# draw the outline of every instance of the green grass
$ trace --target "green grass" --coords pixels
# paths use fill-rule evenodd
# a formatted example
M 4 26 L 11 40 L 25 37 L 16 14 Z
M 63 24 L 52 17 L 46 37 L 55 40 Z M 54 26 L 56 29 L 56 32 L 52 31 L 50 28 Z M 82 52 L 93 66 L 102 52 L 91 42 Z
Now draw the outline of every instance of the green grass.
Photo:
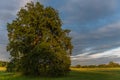
M 99 68 L 100 69 L 93 68 L 95 69 L 91 68 L 93 69 L 86 68 L 84 69 L 79 69 L 75 70 L 77 69 L 72 69 L 72 70 L 69 75 L 65 77 L 51 78 L 47 78 L 43 77 L 45 78 L 37 77 L 29 77 L 23 76 L 17 73 L 16 74 L 12 73 L 8 73 L 3 71 L 0 72 L 0 80 L 120 80 L 120 68 L 112 68 L 108 69 L 110 68 L 107 69 L 103 68 L 105 69 Z

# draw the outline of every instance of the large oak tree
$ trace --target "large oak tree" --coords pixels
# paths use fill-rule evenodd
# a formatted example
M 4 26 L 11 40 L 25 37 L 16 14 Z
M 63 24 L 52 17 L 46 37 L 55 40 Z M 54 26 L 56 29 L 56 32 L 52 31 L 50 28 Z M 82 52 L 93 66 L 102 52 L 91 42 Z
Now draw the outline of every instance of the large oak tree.
M 9 45 L 8 43 L 7 49 L 10 53 L 11 57 L 11 60 L 8 66 L 8 71 L 20 71 L 24 73 L 24 74 L 31 75 L 55 76 L 64 75 L 68 72 L 69 72 L 70 60 L 70 56 L 72 52 L 72 48 L 71 39 L 69 36 L 69 34 L 70 30 L 66 30 L 61 28 L 62 24 L 61 20 L 57 11 L 51 7 L 45 7 L 38 2 L 36 3 L 30 2 L 32 3 L 27 3 L 25 7 L 20 10 L 17 15 L 17 18 L 10 23 L 9 22 L 7 26 L 9 41 Z

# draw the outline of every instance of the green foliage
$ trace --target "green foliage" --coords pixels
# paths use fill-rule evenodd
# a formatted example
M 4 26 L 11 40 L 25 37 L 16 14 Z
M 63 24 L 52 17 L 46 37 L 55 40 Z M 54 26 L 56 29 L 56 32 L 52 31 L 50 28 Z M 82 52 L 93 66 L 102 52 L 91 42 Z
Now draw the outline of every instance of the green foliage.
M 62 24 L 61 20 L 60 20 L 58 12 L 51 7 L 45 7 L 38 2 L 35 5 L 32 1 L 31 3 L 27 3 L 27 5 L 18 12 L 17 17 L 12 23 L 8 23 L 7 27 L 9 40 L 9 45 L 8 43 L 7 49 L 10 53 L 11 57 L 11 60 L 10 65 L 8 65 L 8 70 L 22 71 L 24 74 L 31 75 L 54 76 L 65 75 L 67 72 L 68 74 L 70 63 L 70 57 L 72 50 L 71 37 L 70 39 L 69 34 L 70 30 L 64 30 L 61 28 Z M 15 68 L 13 69 L 9 69 L 10 68 Z
M 34 48 L 33 52 L 28 55 L 23 57 L 22 59 L 24 63 L 22 63 L 22 69 L 24 70 L 25 74 L 29 74 L 33 75 L 33 74 L 45 76 L 44 75 L 50 76 L 54 75 L 55 76 L 63 75 L 64 73 L 64 75 L 69 71 L 70 59 L 66 56 L 64 52 L 53 53 L 55 52 L 48 47 L 50 46 L 45 44 L 47 43 L 43 43 L 39 45 L 38 45 Z
M 116 63 L 112 61 L 111 60 L 108 64 L 109 67 L 120 67 L 120 64 Z
M 79 68 L 81 67 L 81 65 L 77 65 L 74 67 Z
M 12 59 L 11 60 L 7 65 L 7 71 L 9 72 L 13 72 L 20 71 L 21 67 L 20 69 L 20 61 L 18 59 L 14 58 Z
M 0 67 L 6 67 L 7 66 L 8 62 L 4 61 L 0 61 Z

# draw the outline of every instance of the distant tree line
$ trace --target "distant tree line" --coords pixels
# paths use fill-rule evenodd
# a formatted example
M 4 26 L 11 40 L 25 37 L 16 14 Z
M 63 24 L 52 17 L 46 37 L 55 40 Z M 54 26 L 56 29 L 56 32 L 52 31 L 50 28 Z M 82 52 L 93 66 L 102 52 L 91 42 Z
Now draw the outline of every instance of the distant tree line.
M 120 64 L 116 63 L 112 61 L 111 60 L 108 64 L 104 64 L 96 65 L 85 65 L 83 66 L 78 64 L 78 65 L 73 66 L 71 67 L 78 68 L 109 68 L 116 67 L 120 67 Z
M 6 67 L 7 66 L 8 62 L 4 61 L 0 61 L 0 67 Z

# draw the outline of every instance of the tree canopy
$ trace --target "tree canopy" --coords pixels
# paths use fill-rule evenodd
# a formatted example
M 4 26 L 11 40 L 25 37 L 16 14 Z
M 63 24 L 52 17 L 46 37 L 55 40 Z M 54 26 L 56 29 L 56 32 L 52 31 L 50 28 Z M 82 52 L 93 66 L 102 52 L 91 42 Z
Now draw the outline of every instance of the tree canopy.
M 6 61 L 0 61 L 0 67 L 6 67 L 8 62 Z
M 7 24 L 8 35 L 9 39 L 9 43 L 7 47 L 7 49 L 10 53 L 11 57 L 11 61 L 8 66 L 8 71 L 20 71 L 28 75 L 37 75 L 52 76 L 65 75 L 68 71 L 69 73 L 69 67 L 71 63 L 70 60 L 70 54 L 71 56 L 73 46 L 72 46 L 71 42 L 71 38 L 69 35 L 70 30 L 64 29 L 62 29 L 62 22 L 59 16 L 58 11 L 51 7 L 45 7 L 41 4 L 38 2 L 35 3 L 31 2 L 32 3 L 27 3 L 25 7 L 20 9 L 20 10 L 17 15 L 17 18 L 10 23 Z

